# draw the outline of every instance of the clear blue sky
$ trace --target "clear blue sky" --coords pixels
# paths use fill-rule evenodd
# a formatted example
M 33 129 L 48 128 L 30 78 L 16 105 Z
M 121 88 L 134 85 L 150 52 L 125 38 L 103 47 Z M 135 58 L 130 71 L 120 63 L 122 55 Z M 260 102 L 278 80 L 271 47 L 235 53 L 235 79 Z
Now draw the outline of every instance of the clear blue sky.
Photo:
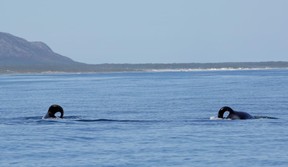
M 42 41 L 49 45 L 55 52 L 81 62 L 97 64 L 102 63 L 177 63 L 200 62 L 278 61 L 288 61 L 288 0 L 46 0 L 0 0 L 0 31 L 9 33 L 26 39 L 30 41 Z

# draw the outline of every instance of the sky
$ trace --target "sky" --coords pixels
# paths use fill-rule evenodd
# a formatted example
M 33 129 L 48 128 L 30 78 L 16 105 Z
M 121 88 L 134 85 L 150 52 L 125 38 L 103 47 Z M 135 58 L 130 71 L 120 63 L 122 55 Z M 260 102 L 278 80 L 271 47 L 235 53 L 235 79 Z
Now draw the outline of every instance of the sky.
M 0 32 L 6 32 L 30 41 L 41 41 L 49 45 L 53 51 L 76 61 L 92 64 L 113 63 L 199 63 L 222 62 L 233 62 L 288 61 L 288 0 L 282 0 L 48 0 L 0 0 Z

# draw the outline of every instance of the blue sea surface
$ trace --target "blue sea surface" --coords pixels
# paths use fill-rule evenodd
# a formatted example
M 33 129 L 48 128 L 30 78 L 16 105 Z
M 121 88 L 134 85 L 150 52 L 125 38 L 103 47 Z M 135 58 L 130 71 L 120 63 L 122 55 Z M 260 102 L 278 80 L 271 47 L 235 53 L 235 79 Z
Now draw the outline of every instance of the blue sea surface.
M 232 70 L 177 72 L 151 72 L 117 73 L 75 74 L 44 74 L 0 75 L 0 166 L 30 167 L 37 166 L 82 167 L 86 166 L 109 167 L 150 167 L 154 166 L 169 167 L 203 167 L 215 166 L 224 167 L 255 167 L 288 166 L 288 105 L 288 70 Z M 214 119 L 222 106 L 229 106 L 236 110 L 247 112 L 254 116 L 272 116 L 280 119 L 223 120 Z M 42 119 L 51 104 L 60 104 L 65 110 L 64 119 Z

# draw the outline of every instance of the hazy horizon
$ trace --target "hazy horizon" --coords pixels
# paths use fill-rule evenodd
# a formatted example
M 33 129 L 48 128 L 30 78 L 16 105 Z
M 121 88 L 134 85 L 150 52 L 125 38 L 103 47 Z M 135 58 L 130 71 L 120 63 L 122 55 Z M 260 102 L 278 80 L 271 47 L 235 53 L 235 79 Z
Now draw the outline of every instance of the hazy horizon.
M 3 0 L 0 18 L 2 22 L 0 31 L 12 34 L 30 41 L 41 41 L 50 46 L 53 51 L 76 61 L 90 64 L 117 63 L 141 64 L 146 63 L 205 63 L 228 62 L 252 62 L 275 61 L 288 61 L 288 32 L 287 12 L 288 2 L 284 0 L 272 1 L 267 0 L 237 1 L 220 0 L 194 1 L 185 0 L 175 1 L 170 0 L 144 1 L 136 1 L 128 0 L 118 1 L 114 0 L 106 1 L 96 1 L 90 0 L 73 2 L 67 0 L 57 1 L 53 0 L 49 1 L 26 0 L 28 1 Z

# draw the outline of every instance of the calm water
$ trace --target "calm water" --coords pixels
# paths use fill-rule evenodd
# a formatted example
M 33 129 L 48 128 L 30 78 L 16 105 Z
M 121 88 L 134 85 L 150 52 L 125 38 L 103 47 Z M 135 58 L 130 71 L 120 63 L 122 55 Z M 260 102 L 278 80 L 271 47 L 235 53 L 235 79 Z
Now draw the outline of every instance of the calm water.
M 159 166 L 164 167 L 175 166 L 180 167 L 235 166 L 252 167 L 288 166 L 288 122 L 288 70 L 245 70 L 241 71 L 205 71 L 183 72 L 125 73 L 93 74 L 54 74 L 32 75 L 0 75 L 0 134 L 0 166 L 68 166 L 130 167 L 146 167 Z M 236 110 L 248 112 L 252 115 L 261 115 L 278 117 L 278 119 L 230 120 L 214 120 L 209 118 L 217 115 L 217 111 L 226 104 Z M 55 103 L 59 104 L 65 109 L 65 119 L 51 120 L 45 120 L 41 119 L 50 105 Z

